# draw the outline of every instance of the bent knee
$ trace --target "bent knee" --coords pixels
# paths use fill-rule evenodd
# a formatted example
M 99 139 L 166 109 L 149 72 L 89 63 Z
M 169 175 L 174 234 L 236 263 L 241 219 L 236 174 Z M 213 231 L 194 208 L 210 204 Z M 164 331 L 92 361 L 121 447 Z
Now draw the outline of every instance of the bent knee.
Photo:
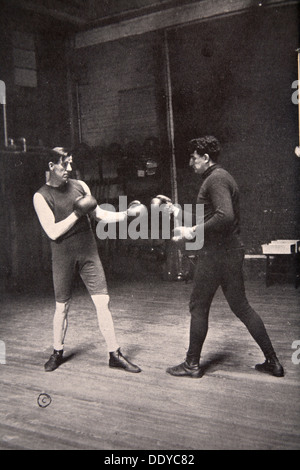
M 95 294 L 97 295 L 92 295 L 91 297 L 95 305 L 98 306 L 96 305 L 108 306 L 108 305 L 110 301 L 110 296 L 107 294 Z
M 55 312 L 61 314 L 67 314 L 69 310 L 70 304 L 70 300 L 66 302 L 56 302 Z

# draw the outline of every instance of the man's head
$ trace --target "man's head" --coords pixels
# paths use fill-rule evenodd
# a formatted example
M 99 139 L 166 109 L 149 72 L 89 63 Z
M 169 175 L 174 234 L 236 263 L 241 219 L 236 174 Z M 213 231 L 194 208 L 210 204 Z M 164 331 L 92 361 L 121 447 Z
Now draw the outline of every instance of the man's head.
M 190 157 L 189 165 L 193 168 L 195 172 L 202 175 L 208 167 L 217 162 L 220 151 L 220 144 L 218 140 L 213 136 L 204 136 L 204 137 L 193 139 L 188 143 L 188 150 Z
M 54 186 L 59 186 L 64 183 L 68 181 L 69 177 L 69 174 L 72 170 L 72 156 L 63 148 L 56 148 L 50 150 L 47 160 L 47 163 L 49 171 L 49 182 Z

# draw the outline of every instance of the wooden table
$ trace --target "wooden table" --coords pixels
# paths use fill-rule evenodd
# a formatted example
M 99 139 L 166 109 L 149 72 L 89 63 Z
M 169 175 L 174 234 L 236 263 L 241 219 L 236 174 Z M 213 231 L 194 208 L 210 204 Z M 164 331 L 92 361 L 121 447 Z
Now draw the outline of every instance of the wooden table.
M 287 270 L 291 273 L 295 287 L 296 289 L 299 285 L 300 281 L 300 240 L 274 240 L 269 243 L 262 245 L 263 254 L 266 255 L 266 286 L 269 287 L 274 279 L 280 277 L 282 278 L 287 276 Z

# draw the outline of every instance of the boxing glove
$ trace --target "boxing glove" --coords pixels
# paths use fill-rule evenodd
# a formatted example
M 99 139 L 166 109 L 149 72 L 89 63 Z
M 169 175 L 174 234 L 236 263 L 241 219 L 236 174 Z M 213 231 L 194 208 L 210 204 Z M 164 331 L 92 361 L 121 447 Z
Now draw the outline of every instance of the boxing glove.
M 164 211 L 170 214 L 174 214 L 175 217 L 177 217 L 180 211 L 180 209 L 173 204 L 171 199 L 169 197 L 162 195 L 157 195 L 156 197 L 151 200 L 151 205 L 153 205 L 157 207 L 163 206 Z
M 172 200 L 168 197 L 163 195 L 157 195 L 156 197 L 152 199 L 151 203 L 160 205 L 163 204 L 172 204 Z
M 86 215 L 95 210 L 97 206 L 97 202 L 95 198 L 91 195 L 86 194 L 86 195 L 78 197 L 75 201 L 74 204 L 73 209 L 77 216 L 80 217 Z
M 130 217 L 134 217 L 138 215 L 146 215 L 147 211 L 147 210 L 146 206 L 142 204 L 139 200 L 134 200 L 128 205 L 127 214 Z
M 192 240 L 196 235 L 195 231 L 195 227 L 178 226 L 173 231 L 173 235 L 172 240 L 176 242 L 177 242 L 183 239 L 188 240 Z

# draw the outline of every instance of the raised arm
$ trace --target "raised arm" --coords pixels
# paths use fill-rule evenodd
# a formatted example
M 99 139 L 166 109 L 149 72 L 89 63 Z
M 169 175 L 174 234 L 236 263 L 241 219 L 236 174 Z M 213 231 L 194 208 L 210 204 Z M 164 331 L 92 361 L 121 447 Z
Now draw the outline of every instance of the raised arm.
M 95 210 L 91 215 L 98 221 L 102 221 L 108 223 L 120 222 L 126 219 L 127 215 L 126 211 L 120 212 L 116 212 L 102 209 L 99 205 L 98 205 Z
M 65 219 L 61 221 L 56 223 L 54 215 L 52 211 L 44 198 L 40 193 L 36 193 L 33 198 L 33 204 L 39 220 L 41 225 L 48 237 L 52 240 L 57 240 L 61 236 L 68 232 L 74 225 L 78 221 L 78 216 L 73 212 Z
M 108 223 L 120 222 L 126 219 L 127 215 L 126 211 L 120 212 L 111 211 L 102 209 L 98 204 L 96 208 L 93 212 L 89 213 L 93 217 L 98 221 L 103 221 L 107 223 Z M 90 189 L 86 183 L 82 181 L 78 181 L 82 186 L 86 194 L 91 194 Z

